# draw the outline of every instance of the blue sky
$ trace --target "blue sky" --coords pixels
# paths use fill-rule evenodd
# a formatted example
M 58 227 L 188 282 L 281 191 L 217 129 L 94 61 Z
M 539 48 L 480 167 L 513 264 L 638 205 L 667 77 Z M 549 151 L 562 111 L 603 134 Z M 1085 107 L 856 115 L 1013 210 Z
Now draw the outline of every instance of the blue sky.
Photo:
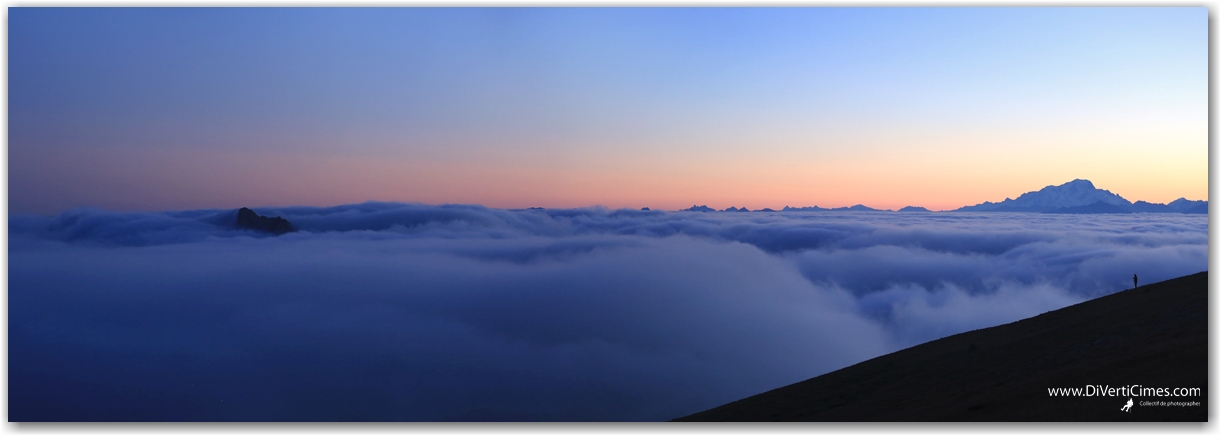
M 10 207 L 17 212 L 55 212 L 81 205 L 140 210 L 255 205 L 329 205 L 370 200 L 477 203 L 495 206 L 677 206 L 694 202 L 757 208 L 796 205 L 902 207 L 957 208 L 1083 177 L 1127 197 L 1158 202 L 1207 196 L 1207 9 L 1198 8 L 884 8 L 292 9 L 10 9 Z

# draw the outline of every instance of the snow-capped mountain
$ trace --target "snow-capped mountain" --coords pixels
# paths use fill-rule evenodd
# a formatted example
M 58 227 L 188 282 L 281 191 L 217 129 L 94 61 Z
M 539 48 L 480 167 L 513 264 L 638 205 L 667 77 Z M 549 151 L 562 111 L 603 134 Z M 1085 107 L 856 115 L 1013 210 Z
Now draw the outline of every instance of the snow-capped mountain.
M 1006 198 L 1003 202 L 997 203 L 986 202 L 973 206 L 962 207 L 957 211 L 1048 211 L 1063 208 L 1088 206 L 1099 202 L 1120 207 L 1129 207 L 1131 202 L 1107 190 L 1097 189 L 1090 180 L 1077 179 L 1058 186 L 1048 186 L 1038 191 L 1024 193 L 1015 200 Z
M 1104 189 L 1097 189 L 1090 180 L 1078 179 L 1058 186 L 1049 186 L 1037 191 L 1024 193 L 1016 199 L 1007 198 L 999 203 L 985 202 L 981 204 L 959 208 L 957 211 L 1035 212 L 1087 214 L 1102 213 L 1130 213 L 1134 212 L 1169 213 L 1207 213 L 1207 201 L 1191 201 L 1183 198 L 1167 204 L 1156 204 L 1139 201 L 1134 204 L 1121 196 Z

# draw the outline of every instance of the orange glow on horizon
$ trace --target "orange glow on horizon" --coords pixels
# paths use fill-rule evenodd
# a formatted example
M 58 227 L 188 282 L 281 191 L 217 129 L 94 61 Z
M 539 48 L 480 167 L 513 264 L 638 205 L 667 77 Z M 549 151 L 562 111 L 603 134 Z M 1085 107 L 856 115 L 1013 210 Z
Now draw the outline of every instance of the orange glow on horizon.
M 69 159 L 57 161 L 67 169 L 80 168 L 61 193 L 70 199 L 81 186 L 104 186 L 111 195 L 98 198 L 88 205 L 114 209 L 151 210 L 305 205 L 325 206 L 372 201 L 479 204 L 495 208 L 569 208 L 593 206 L 678 210 L 701 204 L 720 210 L 732 206 L 752 209 L 815 206 L 830 208 L 862 204 L 873 208 L 895 210 L 907 206 L 921 206 L 938 212 L 989 201 L 994 202 L 1082 177 L 1131 201 L 1169 202 L 1180 197 L 1207 199 L 1207 177 L 1190 177 L 1188 170 L 1166 176 L 1159 182 L 1102 172 L 1075 174 L 1068 169 L 1051 167 L 1036 172 L 1002 167 L 983 167 L 970 171 L 925 170 L 902 159 L 877 160 L 862 169 L 829 163 L 769 171 L 765 164 L 739 163 L 734 171 L 713 172 L 696 170 L 702 166 L 636 165 L 630 172 L 610 166 L 559 165 L 545 169 L 486 163 L 476 164 L 367 157 L 342 157 L 305 154 L 271 155 L 255 152 L 209 153 L 197 150 L 145 150 L 125 154 L 139 158 L 121 158 L 83 148 Z M 122 168 L 123 177 L 108 177 L 86 170 L 100 162 L 111 168 Z M 47 203 L 45 212 L 58 212 L 71 207 Z M 218 183 L 213 168 L 225 168 L 225 177 Z M 34 173 L 39 168 L 13 168 Z

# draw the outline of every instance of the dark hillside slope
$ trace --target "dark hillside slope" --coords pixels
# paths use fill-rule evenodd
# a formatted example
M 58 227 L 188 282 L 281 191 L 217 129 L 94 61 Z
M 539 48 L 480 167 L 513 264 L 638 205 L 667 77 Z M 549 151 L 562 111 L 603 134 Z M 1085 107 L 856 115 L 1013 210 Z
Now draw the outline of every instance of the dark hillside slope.
M 1207 334 L 1208 298 L 1207 271 L 1117 293 L 1008 324 L 954 335 L 869 360 L 843 369 L 678 419 L 682 421 L 1207 421 Z M 1195 397 L 1157 397 L 1126 395 L 1079 397 L 1050 397 L 1048 388 L 1084 388 L 1090 384 L 1117 388 L 1132 385 L 1160 388 L 1198 388 L 1202 393 Z M 1145 402 L 1198 402 L 1199 406 L 1150 406 Z M 1130 399 L 1136 404 L 1127 412 L 1119 410 Z

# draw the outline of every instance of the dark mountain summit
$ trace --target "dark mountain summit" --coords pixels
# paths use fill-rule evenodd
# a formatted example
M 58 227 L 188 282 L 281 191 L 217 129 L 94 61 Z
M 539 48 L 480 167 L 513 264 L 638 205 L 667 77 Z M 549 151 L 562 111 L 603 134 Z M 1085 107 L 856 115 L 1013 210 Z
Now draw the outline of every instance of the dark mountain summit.
M 820 376 L 677 419 L 681 421 L 1207 421 L 1208 349 L 1208 292 L 1207 271 L 1123 291 L 1008 324 L 962 333 L 901 350 Z M 1163 391 L 1124 390 L 1127 385 Z M 1101 393 L 1102 387 L 1119 389 Z
M 250 209 L 244 207 L 238 210 L 235 225 L 237 228 L 248 229 L 265 232 L 277 235 L 296 231 L 289 221 L 281 217 L 269 217 L 261 216 Z

